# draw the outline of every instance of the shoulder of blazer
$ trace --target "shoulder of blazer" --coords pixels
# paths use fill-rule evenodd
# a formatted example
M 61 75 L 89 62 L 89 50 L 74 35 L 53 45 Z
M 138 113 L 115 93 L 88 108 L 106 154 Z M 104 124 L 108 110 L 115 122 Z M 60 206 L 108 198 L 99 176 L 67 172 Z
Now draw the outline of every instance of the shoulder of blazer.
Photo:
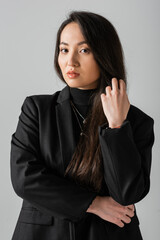
M 27 96 L 24 100 L 23 104 L 22 105 L 21 110 L 27 113 L 29 113 L 34 116 L 37 115 L 38 112 L 44 112 L 48 109 L 49 109 L 57 104 L 57 99 L 61 90 L 59 90 L 52 94 L 40 94 Z
M 129 112 L 128 110 L 127 120 L 129 120 L 132 126 L 133 130 L 139 129 L 139 127 L 143 129 L 146 129 L 146 132 L 152 128 L 154 123 L 154 119 L 146 113 L 137 107 L 131 104 L 130 107 Z
M 24 100 L 22 105 L 21 106 L 21 114 L 23 114 L 27 116 L 32 122 L 32 123 L 39 124 L 40 118 L 46 116 L 52 112 L 54 112 L 55 107 L 58 103 L 57 104 L 57 99 L 61 91 L 56 91 L 55 93 L 51 94 L 40 94 L 27 96 Z M 18 117 L 21 118 L 21 115 Z
M 49 103 L 56 102 L 60 92 L 62 91 L 60 90 L 52 94 L 40 94 L 27 96 L 26 99 L 31 99 L 37 107 L 42 105 L 47 106 Z

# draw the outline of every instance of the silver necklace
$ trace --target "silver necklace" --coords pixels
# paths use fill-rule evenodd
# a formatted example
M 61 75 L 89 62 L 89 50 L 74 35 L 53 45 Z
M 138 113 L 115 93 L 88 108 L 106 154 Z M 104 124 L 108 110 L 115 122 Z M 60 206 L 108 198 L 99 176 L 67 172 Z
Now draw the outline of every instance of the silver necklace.
M 80 136 L 81 135 L 82 137 L 83 134 L 86 135 L 83 131 L 83 129 L 78 118 L 77 114 L 78 112 L 78 114 L 83 120 L 83 124 L 86 124 L 86 120 L 81 114 L 75 106 L 71 100 L 70 100 L 72 107 L 73 110 L 77 119 L 77 121 L 81 130 Z

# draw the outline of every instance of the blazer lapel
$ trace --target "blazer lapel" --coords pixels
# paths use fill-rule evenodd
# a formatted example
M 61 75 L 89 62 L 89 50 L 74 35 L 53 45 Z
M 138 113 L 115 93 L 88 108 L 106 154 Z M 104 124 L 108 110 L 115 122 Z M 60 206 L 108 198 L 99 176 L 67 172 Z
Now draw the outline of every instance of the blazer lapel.
M 64 173 L 66 168 L 68 165 L 71 159 L 76 146 L 74 133 L 73 128 L 72 111 L 70 103 L 70 94 L 68 84 L 66 87 L 62 89 L 57 99 L 56 112 L 56 117 L 58 132 L 62 157 L 63 164 L 64 168 L 62 169 L 62 173 Z

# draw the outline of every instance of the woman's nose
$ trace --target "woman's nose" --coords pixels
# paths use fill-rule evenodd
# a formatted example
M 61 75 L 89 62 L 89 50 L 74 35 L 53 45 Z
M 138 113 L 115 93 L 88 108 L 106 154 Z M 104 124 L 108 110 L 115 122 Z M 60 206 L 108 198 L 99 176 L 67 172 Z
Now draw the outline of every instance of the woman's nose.
M 78 58 L 74 55 L 76 54 L 70 54 L 68 57 L 68 63 L 67 61 L 68 66 L 80 65 L 79 64 Z

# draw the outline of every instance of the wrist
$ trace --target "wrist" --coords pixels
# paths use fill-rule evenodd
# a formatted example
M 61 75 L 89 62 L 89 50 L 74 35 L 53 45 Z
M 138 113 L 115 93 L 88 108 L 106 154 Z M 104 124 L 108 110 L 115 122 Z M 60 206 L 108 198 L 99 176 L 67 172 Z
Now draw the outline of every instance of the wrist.
M 117 126 L 109 125 L 109 128 L 120 128 L 121 126 L 122 125 Z
M 124 121 L 122 121 L 115 123 L 113 123 L 109 122 L 111 123 L 108 122 L 109 129 L 110 128 L 120 128 L 122 125 Z
M 96 196 L 96 197 L 92 202 L 86 212 L 88 212 L 96 214 L 98 208 L 97 207 L 100 197 L 101 196 Z

